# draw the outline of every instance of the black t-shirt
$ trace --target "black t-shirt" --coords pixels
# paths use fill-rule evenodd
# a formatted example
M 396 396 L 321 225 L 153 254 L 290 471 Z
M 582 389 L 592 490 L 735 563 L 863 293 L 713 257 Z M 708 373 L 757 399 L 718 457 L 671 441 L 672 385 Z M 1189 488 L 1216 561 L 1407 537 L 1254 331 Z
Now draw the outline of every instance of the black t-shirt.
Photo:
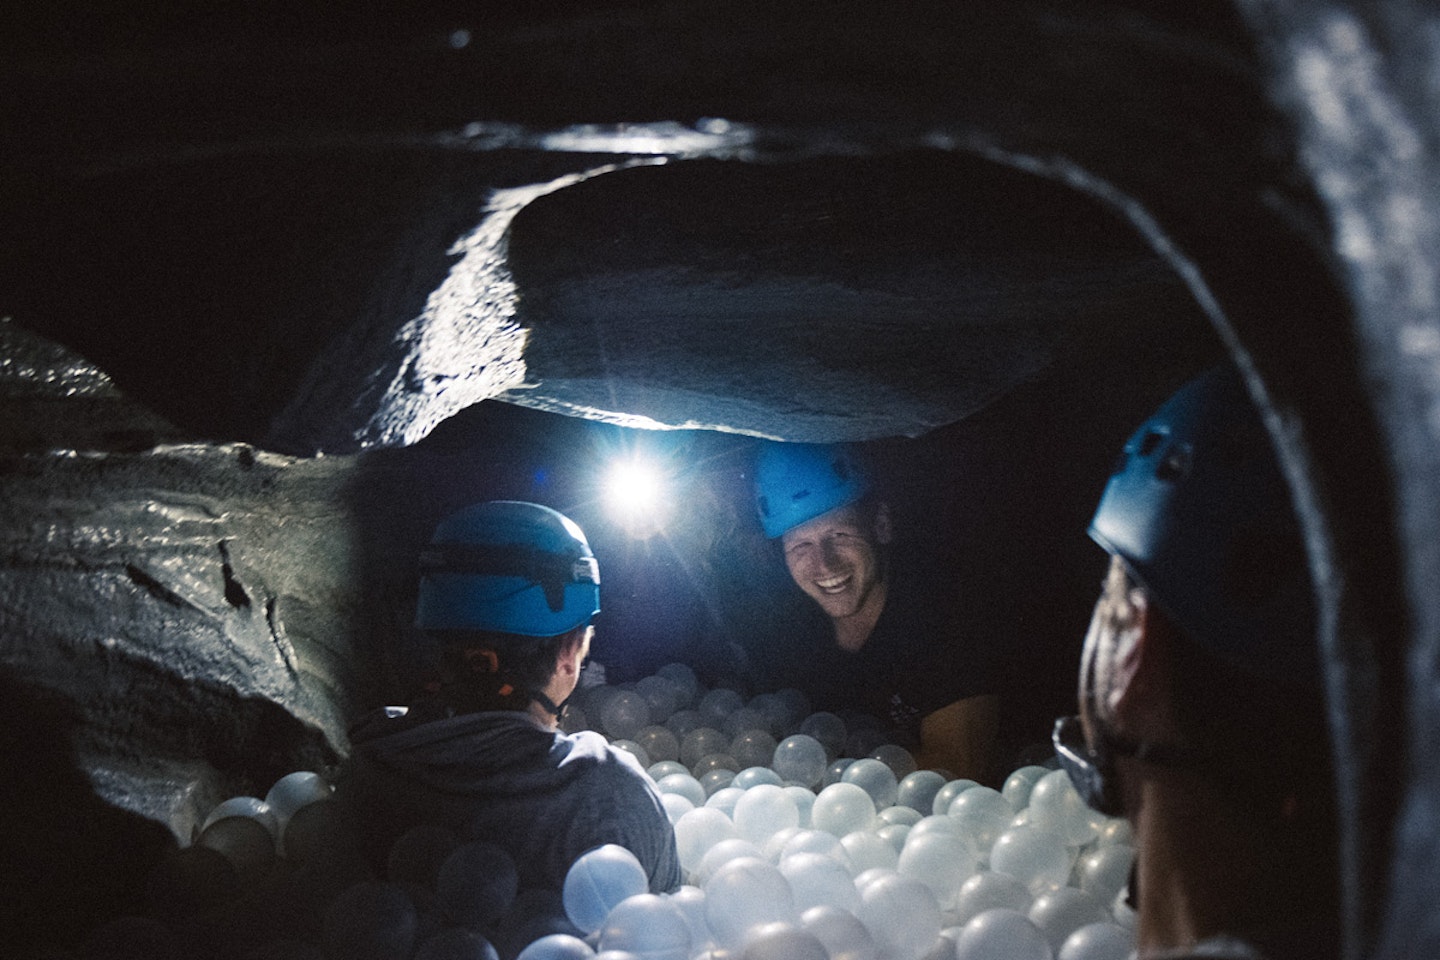
M 874 630 L 860 650 L 852 652 L 837 647 L 829 619 L 817 618 L 817 628 L 797 647 L 791 667 L 794 684 L 809 695 L 814 709 L 842 714 L 861 713 L 880 719 L 903 747 L 918 746 L 920 720 L 936 710 L 965 697 L 1001 692 L 1003 662 L 999 646 L 983 627 L 988 620 L 972 605 L 969 609 L 952 581 L 941 587 L 927 585 L 913 569 L 892 568 L 886 603 Z

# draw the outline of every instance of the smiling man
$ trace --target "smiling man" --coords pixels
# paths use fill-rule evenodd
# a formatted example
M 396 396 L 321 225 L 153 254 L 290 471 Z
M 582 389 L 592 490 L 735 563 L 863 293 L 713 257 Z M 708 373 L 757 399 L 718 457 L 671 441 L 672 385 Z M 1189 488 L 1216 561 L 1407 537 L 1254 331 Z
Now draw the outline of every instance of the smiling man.
M 822 642 L 795 651 L 794 662 L 803 674 L 796 681 L 820 710 L 864 712 L 889 724 L 894 740 L 913 751 L 920 766 L 984 781 L 991 779 L 999 714 L 998 669 L 994 650 L 967 637 L 953 584 L 933 569 L 927 577 L 898 550 L 889 506 L 872 494 L 869 476 L 851 450 L 835 445 L 769 444 L 762 448 L 756 467 L 756 506 L 767 537 L 779 540 L 791 578 L 827 618 L 830 630 Z

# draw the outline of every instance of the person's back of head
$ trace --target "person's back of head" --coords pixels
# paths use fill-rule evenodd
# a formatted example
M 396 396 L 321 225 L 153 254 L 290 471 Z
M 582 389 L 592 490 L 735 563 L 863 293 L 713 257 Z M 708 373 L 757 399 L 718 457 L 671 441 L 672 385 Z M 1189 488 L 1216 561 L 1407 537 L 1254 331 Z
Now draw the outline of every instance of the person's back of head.
M 459 712 L 486 710 L 524 710 L 533 700 L 554 714 L 559 707 L 543 693 L 562 650 L 580 638 L 599 609 L 599 569 L 585 535 L 573 521 L 551 508 L 520 501 L 491 501 L 469 506 L 442 519 L 421 557 L 416 626 L 441 644 L 442 695 L 450 707 Z

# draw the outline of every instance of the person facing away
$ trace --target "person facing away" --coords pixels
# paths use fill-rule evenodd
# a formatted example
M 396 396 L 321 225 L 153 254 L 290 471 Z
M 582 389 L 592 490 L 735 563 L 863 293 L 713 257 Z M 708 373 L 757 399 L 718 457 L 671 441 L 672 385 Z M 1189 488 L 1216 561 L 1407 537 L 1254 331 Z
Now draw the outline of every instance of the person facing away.
M 1079 677 L 1079 716 L 1057 722 L 1054 738 L 1058 756 L 1087 803 L 1105 813 L 1125 816 L 1134 827 L 1137 858 L 1129 897 L 1136 909 L 1139 958 L 1321 958 L 1339 955 L 1337 838 L 1327 721 L 1314 634 L 1316 619 L 1307 562 L 1291 504 L 1263 426 L 1237 372 L 1225 366 L 1187 383 L 1132 434 L 1101 498 L 1089 532 L 1112 558 L 1086 638 Z
M 756 507 L 766 536 L 779 542 L 790 577 L 828 619 L 829 634 L 811 650 L 796 652 L 805 674 L 796 681 L 818 708 L 834 711 L 849 708 L 889 722 L 899 744 L 913 750 L 918 766 L 982 781 L 992 780 L 1000 702 L 995 651 L 969 638 L 953 598 L 940 594 L 953 588 L 949 581 L 938 584 L 898 556 L 889 505 L 874 495 L 869 476 L 852 451 L 844 446 L 772 443 L 761 448 L 756 465 Z
M 566 516 L 541 505 L 515 501 L 493 501 L 470 506 L 442 520 L 422 556 L 416 624 L 440 645 L 439 681 L 428 695 L 406 708 L 386 707 L 362 719 L 352 731 L 353 752 L 345 780 L 336 787 L 373 859 L 382 863 L 392 843 L 410 828 L 424 823 L 451 829 L 460 841 L 483 840 L 508 850 L 518 869 L 520 887 L 561 890 L 570 865 L 588 849 L 615 843 L 633 852 L 646 870 L 652 892 L 672 891 L 682 883 L 673 832 L 652 781 L 631 754 L 613 748 L 598 732 L 560 733 L 557 727 L 566 701 L 575 689 L 594 634 L 590 621 L 599 609 L 599 570 L 582 530 Z

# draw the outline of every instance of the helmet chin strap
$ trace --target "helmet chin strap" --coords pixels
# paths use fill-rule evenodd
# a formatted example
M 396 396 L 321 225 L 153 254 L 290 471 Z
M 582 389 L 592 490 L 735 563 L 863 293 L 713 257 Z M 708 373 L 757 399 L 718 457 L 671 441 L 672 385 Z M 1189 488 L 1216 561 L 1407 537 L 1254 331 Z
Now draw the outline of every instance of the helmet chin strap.
M 553 716 L 557 725 L 562 720 L 571 698 L 567 697 L 558 705 L 543 692 L 537 690 L 532 695 L 532 699 L 546 712 Z

